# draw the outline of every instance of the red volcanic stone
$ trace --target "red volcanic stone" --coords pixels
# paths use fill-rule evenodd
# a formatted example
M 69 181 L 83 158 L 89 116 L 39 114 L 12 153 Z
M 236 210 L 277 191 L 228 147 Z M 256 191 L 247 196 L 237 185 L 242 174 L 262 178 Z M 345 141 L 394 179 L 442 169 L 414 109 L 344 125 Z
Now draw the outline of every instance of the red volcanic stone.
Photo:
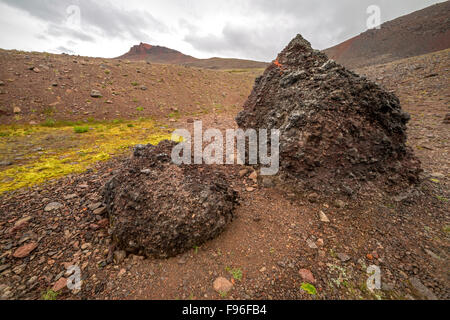
M 54 283 L 54 284 L 52 288 L 53 291 L 57 292 L 63 290 L 67 285 L 67 279 L 63 277 Z
M 316 282 L 316 281 L 311 271 L 307 269 L 302 269 L 298 271 L 303 280 L 311 284 Z
M 34 242 L 27 244 L 22 246 L 15 251 L 13 255 L 16 258 L 23 258 L 27 256 L 34 250 L 37 248 L 38 244 Z

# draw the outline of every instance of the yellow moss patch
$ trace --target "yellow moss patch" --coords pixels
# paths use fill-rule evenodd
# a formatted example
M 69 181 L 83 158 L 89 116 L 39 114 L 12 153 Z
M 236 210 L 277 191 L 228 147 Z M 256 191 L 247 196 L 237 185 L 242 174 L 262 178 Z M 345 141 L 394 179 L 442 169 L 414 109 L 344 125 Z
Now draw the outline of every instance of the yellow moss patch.
M 83 172 L 95 163 L 107 160 L 112 156 L 125 152 L 132 146 L 138 144 L 157 144 L 163 140 L 171 138 L 171 130 L 161 127 L 152 120 L 139 121 L 123 123 L 100 123 L 88 125 L 89 131 L 82 134 L 75 133 L 72 126 L 55 128 L 33 127 L 12 127 L 8 128 L 4 126 L 0 127 L 1 132 L 8 132 L 8 134 L 0 137 L 0 149 L 12 153 L 17 145 L 31 148 L 23 159 L 23 163 L 11 166 L 0 172 L 0 194 L 5 192 L 35 185 L 73 173 Z M 38 152 L 30 150 L 38 146 L 43 146 L 44 151 Z

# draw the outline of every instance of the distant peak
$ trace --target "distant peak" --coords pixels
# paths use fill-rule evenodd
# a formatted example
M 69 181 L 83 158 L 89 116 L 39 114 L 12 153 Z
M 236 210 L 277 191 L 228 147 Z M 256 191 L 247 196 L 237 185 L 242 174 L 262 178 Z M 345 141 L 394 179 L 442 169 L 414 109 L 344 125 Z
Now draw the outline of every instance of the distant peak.
M 139 47 L 142 47 L 146 49 L 151 49 L 152 47 L 152 45 L 145 43 L 141 42 L 139 45 Z

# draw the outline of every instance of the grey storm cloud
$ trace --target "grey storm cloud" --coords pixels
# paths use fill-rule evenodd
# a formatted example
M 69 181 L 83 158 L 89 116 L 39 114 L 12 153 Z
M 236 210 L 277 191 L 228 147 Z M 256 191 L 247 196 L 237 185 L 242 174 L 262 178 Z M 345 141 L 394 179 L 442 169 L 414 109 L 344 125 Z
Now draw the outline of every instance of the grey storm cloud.
M 78 39 L 83 41 L 87 41 L 94 42 L 95 40 L 92 36 L 85 32 L 82 32 L 78 30 L 60 25 L 54 24 L 50 24 L 48 27 L 47 31 L 48 35 L 54 36 L 57 37 L 68 37 Z
M 127 10 L 118 7 L 107 1 L 81 0 L 77 1 L 63 0 L 42 0 L 38 1 L 16 0 L 0 0 L 2 2 L 8 5 L 22 10 L 34 17 L 49 23 L 48 30 L 48 34 L 53 36 L 70 37 L 85 41 L 94 41 L 93 35 L 98 35 L 110 38 L 134 39 L 142 41 L 150 38 L 148 34 L 154 31 L 163 32 L 167 30 L 166 25 L 156 19 L 149 13 L 137 9 Z M 74 14 L 70 10 L 71 6 L 78 6 L 80 15 L 80 29 L 78 30 L 65 26 L 65 22 Z
M 312 43 L 313 47 L 320 49 L 325 49 L 359 34 L 367 29 L 367 20 L 369 16 L 366 9 L 372 5 L 380 6 L 382 23 L 400 16 L 428 6 L 440 1 L 426 0 L 338 0 L 324 0 L 320 1 L 300 0 L 247 0 L 241 13 L 246 17 L 263 17 L 263 22 L 259 24 L 247 25 L 234 22 L 225 25 L 220 35 L 204 34 L 191 28 L 190 33 L 186 35 L 184 40 L 198 50 L 224 54 L 239 57 L 245 56 L 267 61 L 272 60 L 295 35 L 300 33 Z
M 55 49 L 63 53 L 72 54 L 76 54 L 73 51 L 63 46 L 60 46 Z
M 303 35 L 317 49 L 325 49 L 357 35 L 367 29 L 367 8 L 371 5 L 378 5 L 381 10 L 381 22 L 388 21 L 444 0 L 258 0 L 172 0 L 168 1 L 148 0 L 0 0 L 0 4 L 15 9 L 11 17 L 0 15 L 0 23 L 5 28 L 13 28 L 14 22 L 20 20 L 15 29 L 14 37 L 8 37 L 8 32 L 0 36 L 0 45 L 8 47 L 23 47 L 33 49 L 35 43 L 45 50 L 60 46 L 63 49 L 98 56 L 112 56 L 122 54 L 134 42 L 146 42 L 156 45 L 168 46 L 194 56 L 209 57 L 213 56 L 243 58 L 265 61 L 272 61 L 276 56 L 298 32 Z M 80 10 L 80 23 L 77 28 L 67 22 L 76 16 L 73 8 Z M 27 35 L 28 42 L 22 39 L 21 35 Z M 32 39 L 28 36 L 31 29 Z M 37 26 L 35 31 L 31 26 Z

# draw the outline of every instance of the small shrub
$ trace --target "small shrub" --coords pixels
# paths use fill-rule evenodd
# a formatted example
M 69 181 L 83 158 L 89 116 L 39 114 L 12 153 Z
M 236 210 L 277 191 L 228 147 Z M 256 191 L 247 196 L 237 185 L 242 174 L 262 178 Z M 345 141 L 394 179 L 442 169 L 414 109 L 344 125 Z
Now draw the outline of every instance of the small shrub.
M 242 270 L 239 268 L 232 269 L 228 267 L 226 269 L 227 273 L 228 272 L 232 275 L 235 280 L 241 281 L 243 276 Z
M 194 254 L 198 254 L 199 248 L 199 246 L 195 246 L 193 247 L 194 251 Z
M 85 133 L 89 131 L 89 127 L 85 126 L 83 127 L 74 127 L 74 132 L 78 134 L 80 134 Z
M 56 124 L 55 120 L 54 120 L 50 118 L 46 119 L 42 124 L 42 126 L 47 127 L 54 127 Z
M 182 116 L 181 115 L 179 111 L 175 111 L 169 114 L 169 118 L 173 118 L 178 119 Z
M 45 300 L 57 300 L 59 293 L 54 291 L 51 289 L 50 289 L 45 292 L 42 293 L 42 299 Z
M 44 108 L 41 113 L 45 115 L 50 116 L 54 114 L 55 113 L 55 109 L 53 107 L 49 106 L 45 108 Z

